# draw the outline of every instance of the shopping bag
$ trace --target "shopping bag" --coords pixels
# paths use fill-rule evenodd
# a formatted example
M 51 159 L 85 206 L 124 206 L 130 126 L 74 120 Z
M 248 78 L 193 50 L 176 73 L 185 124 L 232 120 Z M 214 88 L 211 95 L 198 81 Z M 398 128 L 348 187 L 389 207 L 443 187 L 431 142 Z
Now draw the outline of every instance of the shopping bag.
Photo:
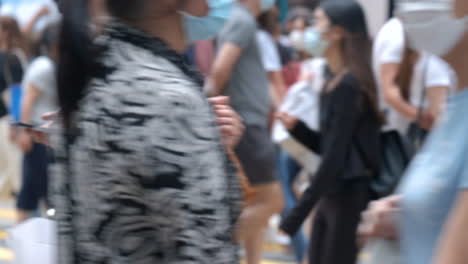
M 300 82 L 291 87 L 280 110 L 298 118 L 308 125 L 312 129 L 317 130 L 319 129 L 318 120 L 318 100 L 317 95 L 310 87 L 307 82 Z M 292 137 L 281 121 L 275 121 L 273 128 L 273 134 L 272 132 L 273 141 L 278 144 L 302 166 L 311 172 L 312 168 L 309 166 L 313 165 L 317 155 L 297 141 Z
M 13 251 L 15 258 L 14 264 L 57 264 L 57 257 L 56 222 L 45 218 L 34 218 L 15 227 L 8 231 L 9 234 L 8 245 Z
M 320 129 L 319 124 L 319 99 L 321 90 L 324 83 L 323 78 L 323 69 L 326 61 L 319 59 L 313 59 L 303 64 L 303 69 L 311 73 L 314 77 L 311 82 L 305 81 L 298 82 L 290 87 L 282 104 L 279 110 L 287 113 L 298 118 L 306 124 L 311 129 L 317 131 Z M 280 121 L 275 121 L 273 128 L 272 138 L 274 142 L 278 144 L 300 164 L 308 171 L 312 173 L 315 171 L 318 158 L 317 155 L 294 139 Z

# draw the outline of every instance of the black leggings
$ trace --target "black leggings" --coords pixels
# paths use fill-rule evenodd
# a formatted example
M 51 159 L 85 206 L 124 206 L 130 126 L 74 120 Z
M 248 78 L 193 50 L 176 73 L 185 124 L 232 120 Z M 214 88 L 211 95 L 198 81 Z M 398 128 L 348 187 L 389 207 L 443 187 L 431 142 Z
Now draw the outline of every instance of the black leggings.
M 309 249 L 309 262 L 313 264 L 355 264 L 357 257 L 358 250 L 356 242 L 357 240 L 356 231 L 360 220 L 361 214 L 366 208 L 369 201 L 369 193 L 364 190 L 354 190 L 352 191 L 342 192 L 322 199 L 318 205 L 312 228 L 311 239 Z

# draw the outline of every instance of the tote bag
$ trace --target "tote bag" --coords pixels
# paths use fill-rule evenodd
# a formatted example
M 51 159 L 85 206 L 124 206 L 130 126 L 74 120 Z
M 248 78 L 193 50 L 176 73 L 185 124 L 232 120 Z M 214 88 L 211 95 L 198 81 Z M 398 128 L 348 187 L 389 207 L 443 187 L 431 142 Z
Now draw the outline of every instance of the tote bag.
M 303 70 L 307 71 L 313 74 L 314 78 L 311 82 L 303 81 L 298 82 L 290 87 L 286 96 L 279 110 L 285 112 L 300 119 L 312 130 L 319 131 L 319 105 L 320 93 L 324 83 L 323 74 L 325 64 L 325 60 L 321 59 L 313 59 L 303 64 Z M 278 144 L 300 164 L 308 171 L 313 173 L 316 169 L 316 164 L 318 159 L 317 155 L 294 139 L 280 121 L 275 121 L 273 128 L 272 138 L 274 142 Z
M 9 230 L 9 238 L 7 242 L 9 246 L 13 251 L 15 257 L 14 264 L 57 264 L 57 242 L 56 223 L 55 221 L 43 218 L 33 218 Z

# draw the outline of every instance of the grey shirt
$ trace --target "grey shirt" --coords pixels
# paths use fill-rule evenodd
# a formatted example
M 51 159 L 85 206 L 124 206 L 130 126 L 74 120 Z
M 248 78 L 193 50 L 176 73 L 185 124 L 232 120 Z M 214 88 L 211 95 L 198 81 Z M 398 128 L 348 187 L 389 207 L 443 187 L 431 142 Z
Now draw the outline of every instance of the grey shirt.
M 242 54 L 233 69 L 230 80 L 224 90 L 224 95 L 229 96 L 233 107 L 242 117 L 247 125 L 253 125 L 266 127 L 268 122 L 268 118 L 271 102 L 269 94 L 267 74 L 263 66 L 261 56 L 256 42 L 257 23 L 255 18 L 249 10 L 243 5 L 238 2 L 235 7 L 228 22 L 220 34 L 219 39 L 219 47 L 228 43 L 236 45 L 242 49 Z

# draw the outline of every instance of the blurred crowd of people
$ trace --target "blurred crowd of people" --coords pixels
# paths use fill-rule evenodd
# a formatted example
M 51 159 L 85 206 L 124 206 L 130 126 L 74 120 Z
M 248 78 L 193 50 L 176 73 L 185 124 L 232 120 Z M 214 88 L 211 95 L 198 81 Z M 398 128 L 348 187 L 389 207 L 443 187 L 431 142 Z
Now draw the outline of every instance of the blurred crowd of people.
M 41 8 L 28 23 L 21 24 L 12 16 L 0 16 L 0 185 L 3 196 L 16 196 L 19 224 L 52 208 L 58 227 L 58 263 L 234 263 L 239 260 L 239 246 L 244 246 L 246 264 L 260 264 L 271 217 L 281 215 L 277 231 L 289 238 L 297 263 L 325 264 L 386 263 L 384 259 L 369 263 L 358 255 L 371 244 L 382 240 L 395 244 L 400 263 L 423 264 L 467 263 L 467 241 L 463 231 L 468 223 L 468 154 L 465 123 L 468 50 L 468 3 L 464 0 L 396 0 L 395 15 L 372 37 L 363 7 L 356 0 L 323 0 L 313 9 L 306 5 L 292 7 L 283 22 L 281 5 L 273 0 L 58 0 L 57 4 L 62 15 L 60 21 L 50 23 L 39 32 L 34 30 L 36 23 L 49 14 L 48 7 Z

